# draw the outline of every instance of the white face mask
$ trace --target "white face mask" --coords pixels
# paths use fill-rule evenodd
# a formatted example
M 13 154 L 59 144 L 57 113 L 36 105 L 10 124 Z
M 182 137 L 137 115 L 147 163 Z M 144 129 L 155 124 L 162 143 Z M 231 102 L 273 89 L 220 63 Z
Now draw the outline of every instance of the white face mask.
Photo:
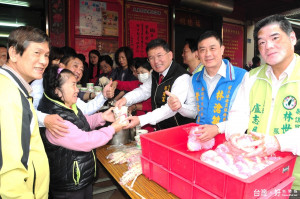
M 138 74 L 138 80 L 142 83 L 146 82 L 146 80 L 150 77 L 149 73 L 141 73 L 143 74 Z

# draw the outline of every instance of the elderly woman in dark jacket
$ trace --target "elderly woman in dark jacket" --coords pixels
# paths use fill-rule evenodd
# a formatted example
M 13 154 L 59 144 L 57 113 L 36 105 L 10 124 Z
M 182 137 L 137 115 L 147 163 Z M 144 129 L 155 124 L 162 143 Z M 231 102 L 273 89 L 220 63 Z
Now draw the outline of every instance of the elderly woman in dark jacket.
M 37 109 L 49 114 L 57 114 L 64 119 L 64 123 L 68 128 L 69 132 L 62 137 L 54 137 L 47 129 L 41 129 L 41 136 L 44 143 L 49 162 L 50 170 L 50 193 L 54 199 L 63 198 L 92 198 L 92 183 L 96 175 L 96 159 L 94 149 L 105 144 L 111 139 L 114 134 L 122 129 L 124 125 L 118 121 L 114 122 L 113 111 L 109 110 L 103 113 L 99 113 L 89 116 L 84 115 L 76 105 L 78 90 L 76 86 L 76 79 L 74 75 L 70 70 L 59 68 L 55 66 L 50 68 L 44 75 L 44 79 L 43 83 L 44 89 L 44 94 Z M 113 122 L 110 126 L 102 128 L 98 130 L 92 130 L 101 125 L 104 125 L 106 121 Z

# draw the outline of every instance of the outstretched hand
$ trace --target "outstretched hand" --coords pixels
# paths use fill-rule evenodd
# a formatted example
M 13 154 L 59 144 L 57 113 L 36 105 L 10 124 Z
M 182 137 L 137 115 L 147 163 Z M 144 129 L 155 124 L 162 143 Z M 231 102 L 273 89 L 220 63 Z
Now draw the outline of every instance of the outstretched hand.
M 128 122 L 127 127 L 126 125 L 125 129 L 129 129 L 135 127 L 140 124 L 140 120 L 139 120 L 138 116 L 130 116 L 127 118 L 126 119 Z
M 115 122 L 115 115 L 114 117 L 113 108 L 115 107 L 112 107 L 110 108 L 104 112 L 102 114 L 102 119 L 108 122 Z
M 126 127 L 128 123 L 126 122 L 122 122 L 121 119 L 119 119 L 117 120 L 110 125 L 115 129 L 115 133 L 119 132 Z
M 127 98 L 122 97 L 122 98 L 118 100 L 115 104 L 115 106 L 119 108 L 119 110 L 122 106 L 126 105 L 127 100 L 125 99 Z

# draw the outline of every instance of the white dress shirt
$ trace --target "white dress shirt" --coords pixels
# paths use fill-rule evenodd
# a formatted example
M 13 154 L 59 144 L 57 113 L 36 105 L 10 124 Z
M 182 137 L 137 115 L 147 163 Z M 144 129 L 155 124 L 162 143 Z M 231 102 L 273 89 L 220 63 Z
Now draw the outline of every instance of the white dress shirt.
M 209 75 L 205 67 L 204 68 L 204 73 L 203 78 L 206 83 L 207 86 L 207 90 L 209 98 L 209 100 L 211 96 L 216 87 L 217 84 L 223 75 L 224 78 L 226 78 L 226 66 L 224 62 L 222 61 L 221 67 L 219 69 L 216 75 L 212 77 L 210 76 Z
M 38 118 L 39 126 L 41 127 L 45 127 L 44 122 L 45 117 L 49 114 L 42 113 L 42 112 L 37 110 L 37 108 L 39 104 L 39 102 L 42 97 L 44 92 L 43 83 L 43 79 L 39 80 L 36 80 L 31 83 L 31 86 L 33 90 L 32 95 L 33 99 L 33 103 L 35 110 L 36 108 Z M 102 107 L 106 100 L 104 96 L 101 94 L 99 94 L 92 100 L 86 103 L 83 101 L 78 97 L 76 104 L 79 109 L 84 113 L 82 114 L 90 115 L 94 114 L 96 112 Z
M 43 87 L 43 77 L 42 79 L 36 80 L 34 80 L 31 84 L 31 86 L 33 90 L 32 94 L 31 94 L 33 98 L 33 104 L 35 109 L 37 110 L 37 108 L 39 104 L 41 98 L 42 98 L 44 90 Z
M 204 66 L 204 71 L 203 78 L 206 83 L 208 92 L 209 100 L 211 96 L 216 87 L 216 86 L 221 78 L 222 77 L 226 78 L 226 66 L 223 60 L 222 63 L 216 75 L 212 77 L 208 74 L 206 69 Z M 226 125 L 226 121 L 222 121 L 224 122 L 219 122 L 219 123 L 215 125 L 217 125 L 219 129 L 219 132 L 224 133 L 225 131 Z M 231 100 L 234 100 L 234 97 L 232 96 Z M 229 108 L 230 110 L 230 105 Z
M 187 74 L 183 74 L 176 79 L 173 84 L 170 92 L 178 97 L 182 105 L 182 107 L 177 111 L 172 111 L 167 103 L 159 108 L 156 109 L 144 115 L 138 116 L 140 121 L 140 125 L 143 126 L 147 124 L 155 125 L 156 124 L 175 115 L 178 112 L 183 116 L 191 118 L 196 118 L 197 112 L 194 93 L 189 92 L 193 89 L 188 89 L 190 80 L 191 77 Z M 148 78 L 148 80 L 139 87 L 128 93 L 124 96 L 127 102 L 126 105 L 129 106 L 146 100 L 151 97 L 152 78 Z M 165 77 L 169 71 L 170 67 L 169 67 L 161 74 Z
M 256 75 L 249 77 L 249 73 L 245 75 L 241 85 L 239 89 L 235 100 L 229 113 L 225 133 L 227 140 L 231 135 L 239 133 L 243 134 L 248 127 L 250 112 L 249 97 L 250 91 L 256 79 Z M 300 146 L 299 142 L 300 138 L 300 128 L 295 128 L 289 130 L 284 134 L 275 135 L 280 145 L 281 151 L 286 151 L 291 152 L 296 155 L 300 155 Z M 282 82 L 285 78 L 290 76 L 292 73 L 296 63 L 296 56 L 292 61 L 283 73 L 279 77 L 279 79 L 276 78 L 273 71 L 271 66 L 268 66 L 266 73 L 267 76 L 271 78 L 272 82 L 272 99 L 275 99 Z M 270 131 L 269 130 L 270 126 L 268 126 L 266 132 Z M 272 117 L 272 115 L 269 116 Z
M 216 75 L 212 77 L 208 74 L 205 67 L 203 69 L 204 71 L 203 78 L 206 83 L 207 87 L 207 90 L 209 98 L 210 98 L 212 94 L 215 89 L 217 84 L 221 78 L 222 77 L 226 78 L 226 66 L 224 62 L 222 61 L 221 67 L 219 69 Z M 223 133 L 225 132 L 226 122 L 226 121 L 222 122 L 221 122 L 215 125 L 219 126 L 218 127 L 220 132 Z M 192 77 L 190 80 L 189 88 L 191 88 L 193 93 L 194 98 L 195 98 L 195 95 L 192 82 Z M 197 101 L 196 100 L 196 99 L 193 100 Z M 230 106 L 229 107 L 230 109 Z

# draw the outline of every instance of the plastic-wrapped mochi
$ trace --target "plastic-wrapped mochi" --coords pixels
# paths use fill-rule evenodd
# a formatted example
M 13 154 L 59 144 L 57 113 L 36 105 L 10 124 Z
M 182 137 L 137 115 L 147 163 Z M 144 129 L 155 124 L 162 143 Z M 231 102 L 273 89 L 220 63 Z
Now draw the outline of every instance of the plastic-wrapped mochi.
M 233 151 L 228 142 L 223 143 L 225 144 L 221 144 L 214 150 L 209 150 L 205 152 L 201 155 L 201 161 L 205 162 L 213 166 L 221 169 L 237 176 L 244 179 L 249 177 L 262 170 L 268 166 L 272 164 L 281 159 L 281 157 L 268 156 L 263 158 L 258 156 L 250 157 L 246 157 L 241 154 L 236 153 L 236 150 Z
M 190 129 L 188 138 L 187 147 L 189 151 L 198 151 L 202 149 L 211 149 L 213 147 L 215 143 L 215 139 L 213 138 L 210 140 L 206 142 L 201 142 L 196 138 L 202 135 L 200 134 L 202 133 L 196 133 L 198 132 L 200 127 L 196 126 L 197 127 L 193 127 Z

